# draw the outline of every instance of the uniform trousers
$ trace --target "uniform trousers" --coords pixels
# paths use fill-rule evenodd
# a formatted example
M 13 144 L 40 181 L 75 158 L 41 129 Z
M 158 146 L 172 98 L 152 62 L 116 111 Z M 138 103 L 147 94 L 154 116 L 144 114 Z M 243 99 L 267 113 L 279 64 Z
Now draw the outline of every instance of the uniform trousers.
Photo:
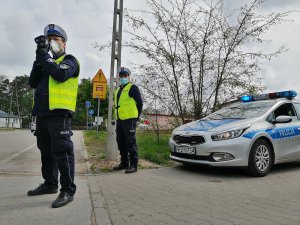
M 138 148 L 136 142 L 136 127 L 137 119 L 133 119 L 121 120 L 117 120 L 116 128 L 117 142 L 121 157 L 121 163 L 126 166 L 132 166 L 137 167 L 138 161 Z
M 49 187 L 58 188 L 58 175 L 60 172 L 60 183 L 61 187 L 60 191 L 69 193 L 72 197 L 76 191 L 76 186 L 74 183 L 75 163 L 73 142 L 71 141 L 71 137 L 73 134 L 71 130 L 71 122 L 72 118 L 69 116 L 56 116 L 38 116 L 37 119 L 36 135 L 37 139 L 37 145 L 41 153 L 41 157 L 42 167 L 41 169 L 44 180 L 44 184 Z

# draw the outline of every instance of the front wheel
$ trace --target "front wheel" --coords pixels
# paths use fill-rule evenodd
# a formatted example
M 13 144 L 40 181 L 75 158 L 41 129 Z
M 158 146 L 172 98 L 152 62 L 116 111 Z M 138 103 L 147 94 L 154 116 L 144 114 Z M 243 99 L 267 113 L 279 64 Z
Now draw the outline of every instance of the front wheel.
M 250 152 L 248 166 L 248 171 L 252 176 L 259 177 L 265 176 L 269 171 L 270 170 L 272 165 L 273 159 L 272 151 L 270 145 L 266 140 L 260 139 L 255 142 L 252 147 Z

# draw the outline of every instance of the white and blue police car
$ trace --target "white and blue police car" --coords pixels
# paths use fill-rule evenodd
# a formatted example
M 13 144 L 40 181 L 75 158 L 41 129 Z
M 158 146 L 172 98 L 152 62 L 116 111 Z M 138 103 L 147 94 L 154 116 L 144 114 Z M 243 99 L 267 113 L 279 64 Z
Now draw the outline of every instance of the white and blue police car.
M 240 100 L 211 114 L 204 118 L 178 127 L 173 130 L 172 135 L 169 141 L 171 159 L 183 163 L 189 163 L 202 164 L 219 167 L 246 167 L 252 176 L 264 176 L 270 171 L 271 167 L 275 164 L 300 160 L 300 102 L 294 99 L 297 94 L 295 91 L 278 92 L 249 96 L 241 96 Z

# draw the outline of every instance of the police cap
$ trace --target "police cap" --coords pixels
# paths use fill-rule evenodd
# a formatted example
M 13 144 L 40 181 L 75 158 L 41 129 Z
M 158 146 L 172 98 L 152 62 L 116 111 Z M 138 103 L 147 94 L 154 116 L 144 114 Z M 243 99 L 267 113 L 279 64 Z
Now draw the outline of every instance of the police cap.
M 121 67 L 119 71 L 119 75 L 120 74 L 124 75 L 125 74 L 129 76 L 131 75 L 131 71 L 127 68 L 125 67 Z
M 51 24 L 47 25 L 44 29 L 44 34 L 47 38 L 49 35 L 53 35 L 58 36 L 63 38 L 66 43 L 67 39 L 67 35 L 63 28 L 62 28 L 59 26 L 54 24 Z

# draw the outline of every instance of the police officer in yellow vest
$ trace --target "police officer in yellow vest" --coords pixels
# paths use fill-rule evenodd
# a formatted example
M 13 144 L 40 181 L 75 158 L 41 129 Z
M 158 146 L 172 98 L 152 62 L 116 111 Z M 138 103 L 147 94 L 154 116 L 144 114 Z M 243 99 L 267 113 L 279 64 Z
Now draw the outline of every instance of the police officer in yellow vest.
M 76 191 L 76 186 L 74 183 L 74 173 L 75 163 L 73 147 L 71 125 L 72 117 L 75 111 L 78 85 L 79 69 L 79 63 L 74 56 L 65 53 L 67 38 L 67 34 L 60 26 L 53 24 L 48 24 L 44 30 L 44 34 L 34 39 L 37 44 L 36 56 L 30 76 L 29 81 L 30 86 L 35 89 L 34 103 L 33 108 L 33 115 L 37 116 L 36 133 L 37 141 L 37 145 L 41 152 L 42 174 L 44 182 L 35 189 L 28 191 L 29 196 L 48 194 L 53 194 L 58 192 L 58 175 L 60 172 L 60 193 L 56 199 L 52 204 L 53 208 L 61 207 L 71 202 Z M 53 57 L 47 52 L 50 50 Z
M 142 111 L 143 103 L 140 92 L 137 86 L 128 81 L 131 74 L 130 70 L 125 67 L 121 67 L 119 72 L 120 84 L 119 88 L 115 91 L 115 116 L 117 119 L 116 129 L 118 149 L 119 149 L 121 157 L 121 161 L 119 165 L 113 168 L 115 170 L 119 170 L 126 169 L 124 173 L 132 173 L 137 172 L 138 156 L 138 148 L 136 142 L 136 124 L 139 118 Z

